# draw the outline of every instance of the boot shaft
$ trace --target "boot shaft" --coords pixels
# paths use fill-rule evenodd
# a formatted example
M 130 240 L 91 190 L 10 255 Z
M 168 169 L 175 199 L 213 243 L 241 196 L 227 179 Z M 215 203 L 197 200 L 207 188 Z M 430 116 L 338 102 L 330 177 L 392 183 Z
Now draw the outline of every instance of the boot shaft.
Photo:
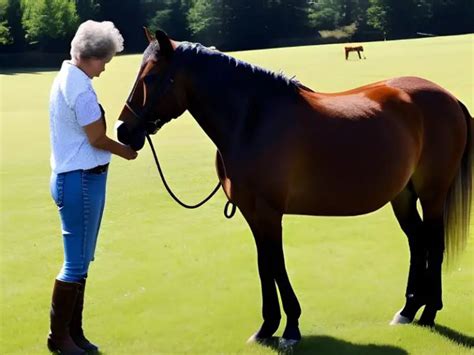
M 47 344 L 50 351 L 70 355 L 76 355 L 85 354 L 84 350 L 75 344 L 72 338 L 71 339 L 69 328 L 78 297 L 80 285 L 79 283 L 72 283 L 55 280 L 52 298 L 50 314 L 50 333 L 47 340 Z
M 70 328 L 71 334 L 83 334 L 82 327 L 82 313 L 83 313 L 85 293 L 86 279 L 84 279 L 79 282 L 79 286 L 77 290 L 77 297 L 74 309 L 71 317 Z
M 51 334 L 63 335 L 69 333 L 69 327 L 77 301 L 81 284 L 65 282 L 59 280 L 55 280 L 50 313 L 51 325 Z
M 72 316 L 69 328 L 70 333 L 71 337 L 76 344 L 83 349 L 90 352 L 98 352 L 98 347 L 90 342 L 84 335 L 84 331 L 82 327 L 82 316 L 84 305 L 86 279 L 80 280 L 80 285 L 78 289 L 78 293 L 75 307 Z

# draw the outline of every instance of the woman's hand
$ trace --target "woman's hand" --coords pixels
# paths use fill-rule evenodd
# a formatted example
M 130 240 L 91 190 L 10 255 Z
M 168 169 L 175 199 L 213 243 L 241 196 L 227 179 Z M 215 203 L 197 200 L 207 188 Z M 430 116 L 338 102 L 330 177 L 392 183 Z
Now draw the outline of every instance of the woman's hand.
M 123 154 L 120 154 L 121 157 L 128 160 L 134 160 L 138 155 L 139 154 L 130 147 L 125 145 L 122 145 L 123 149 Z

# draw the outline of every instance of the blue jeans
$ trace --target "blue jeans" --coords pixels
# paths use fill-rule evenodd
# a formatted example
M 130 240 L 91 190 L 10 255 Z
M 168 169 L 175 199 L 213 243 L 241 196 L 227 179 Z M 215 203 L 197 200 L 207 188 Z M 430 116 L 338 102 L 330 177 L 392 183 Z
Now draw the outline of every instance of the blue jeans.
M 56 279 L 66 282 L 78 282 L 87 277 L 89 263 L 93 260 L 101 221 L 105 203 L 107 172 L 97 173 L 91 173 L 80 170 L 57 174 L 53 173 L 50 182 L 51 194 L 58 208 L 61 220 L 64 249 L 64 264 Z

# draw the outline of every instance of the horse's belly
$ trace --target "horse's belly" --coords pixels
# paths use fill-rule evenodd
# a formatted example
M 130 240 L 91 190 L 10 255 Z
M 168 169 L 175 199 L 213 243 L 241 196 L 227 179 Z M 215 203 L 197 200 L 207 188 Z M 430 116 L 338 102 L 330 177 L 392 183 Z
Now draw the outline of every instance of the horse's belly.
M 298 195 L 294 195 L 289 198 L 285 212 L 287 214 L 315 215 L 324 216 L 351 216 L 364 214 L 372 212 L 380 208 L 393 199 L 398 194 L 395 192 L 378 193 L 377 195 L 371 195 L 369 190 L 366 195 L 356 191 L 352 191 L 349 193 L 342 194 L 335 191 L 333 195 L 328 195 L 329 189 L 323 194 L 315 193 L 309 189 L 306 193 Z
M 342 216 L 358 215 L 368 213 L 376 210 L 395 198 L 407 184 L 415 168 L 415 162 L 407 156 L 402 155 L 400 159 L 372 164 L 363 165 L 348 161 L 335 165 L 328 164 L 328 166 L 317 165 L 307 169 L 304 175 L 294 176 L 288 190 L 286 209 L 287 214 L 325 215 Z
M 360 215 L 372 212 L 380 208 L 391 200 L 388 198 L 382 198 L 370 201 L 366 201 L 359 199 L 343 199 L 337 200 L 336 196 L 333 197 L 334 201 L 319 198 L 315 196 L 308 195 L 300 198 L 293 198 L 289 201 L 285 214 L 305 215 L 322 216 L 353 216 Z

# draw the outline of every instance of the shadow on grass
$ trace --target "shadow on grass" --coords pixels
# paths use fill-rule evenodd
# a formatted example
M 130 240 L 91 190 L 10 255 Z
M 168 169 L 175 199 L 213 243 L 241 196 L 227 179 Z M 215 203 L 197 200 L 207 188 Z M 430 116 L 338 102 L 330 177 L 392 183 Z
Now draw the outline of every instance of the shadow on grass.
M 432 330 L 433 332 L 437 333 L 446 338 L 463 346 L 470 348 L 474 348 L 474 337 L 469 336 L 465 334 L 463 334 L 457 331 L 445 326 L 436 324 Z
M 283 350 L 278 346 L 279 342 L 279 338 L 275 337 L 261 345 L 273 349 L 277 354 L 311 355 L 315 354 L 336 355 L 354 354 L 367 355 L 408 355 L 407 351 L 401 348 L 388 345 L 364 344 L 355 344 L 332 337 L 328 336 L 317 336 L 312 335 L 308 336 L 304 336 L 299 344 L 294 348 Z

